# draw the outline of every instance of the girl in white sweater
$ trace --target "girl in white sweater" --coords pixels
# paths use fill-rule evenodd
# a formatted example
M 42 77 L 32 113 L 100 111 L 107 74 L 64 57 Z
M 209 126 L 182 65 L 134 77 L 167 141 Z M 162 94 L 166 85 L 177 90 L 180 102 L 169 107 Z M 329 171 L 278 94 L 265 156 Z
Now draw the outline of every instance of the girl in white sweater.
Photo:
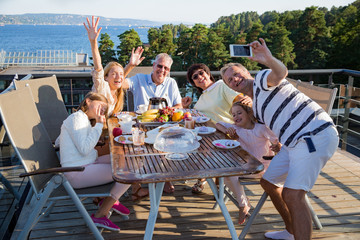
M 81 103 L 77 112 L 70 115 L 62 124 L 60 136 L 60 162 L 63 167 L 78 166 L 85 166 L 84 172 L 70 172 L 64 173 L 69 182 L 75 189 L 96 186 L 113 182 L 110 160 L 110 155 L 105 155 L 98 157 L 95 147 L 101 135 L 108 107 L 107 99 L 103 95 L 93 92 L 89 92 Z M 117 200 L 126 192 L 130 185 L 121 184 L 116 182 L 110 192 L 111 196 L 103 199 L 99 204 L 99 208 L 96 213 L 91 216 L 96 226 L 106 228 L 115 231 L 120 231 L 120 228 L 109 220 L 106 216 L 110 209 L 112 209 L 119 214 L 127 215 L 131 212 Z

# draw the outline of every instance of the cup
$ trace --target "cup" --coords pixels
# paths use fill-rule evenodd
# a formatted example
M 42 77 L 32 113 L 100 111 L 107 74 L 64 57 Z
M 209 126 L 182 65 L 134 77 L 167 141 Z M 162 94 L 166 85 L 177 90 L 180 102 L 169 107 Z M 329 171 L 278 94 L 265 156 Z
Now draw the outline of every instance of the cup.
M 139 104 L 137 108 L 139 113 L 143 113 L 148 110 L 148 105 L 142 104 L 140 106 Z
M 132 129 L 132 118 L 131 116 L 127 114 L 122 114 L 124 115 L 120 115 L 119 119 L 122 121 L 119 121 L 120 126 L 123 132 L 123 134 L 130 134 Z
M 133 145 L 137 147 L 134 148 L 134 151 L 139 152 L 137 151 L 141 151 L 145 150 L 140 146 L 144 145 L 145 141 L 145 132 L 138 129 L 139 128 L 134 128 L 132 131 Z
M 117 118 L 120 120 L 118 121 L 122 121 L 127 122 L 132 120 L 132 116 L 128 114 L 121 114 L 117 115 Z
M 192 129 L 196 128 L 195 127 L 195 119 L 191 118 L 186 118 L 185 121 L 185 128 Z

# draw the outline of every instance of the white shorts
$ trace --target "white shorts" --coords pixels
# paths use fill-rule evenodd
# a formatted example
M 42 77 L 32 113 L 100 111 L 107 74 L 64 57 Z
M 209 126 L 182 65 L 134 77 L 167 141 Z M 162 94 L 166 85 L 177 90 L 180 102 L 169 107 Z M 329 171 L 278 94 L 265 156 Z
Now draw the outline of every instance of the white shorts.
M 301 137 L 294 147 L 289 147 L 283 146 L 278 154 L 273 158 L 267 171 L 264 173 L 263 178 L 273 184 L 279 187 L 285 187 L 287 188 L 308 191 L 312 188 L 321 170 L 329 159 L 330 159 L 337 149 L 339 140 L 337 130 L 332 126 L 327 128 L 315 135 Z M 316 151 L 310 153 L 307 143 L 303 138 L 310 137 L 315 147 Z

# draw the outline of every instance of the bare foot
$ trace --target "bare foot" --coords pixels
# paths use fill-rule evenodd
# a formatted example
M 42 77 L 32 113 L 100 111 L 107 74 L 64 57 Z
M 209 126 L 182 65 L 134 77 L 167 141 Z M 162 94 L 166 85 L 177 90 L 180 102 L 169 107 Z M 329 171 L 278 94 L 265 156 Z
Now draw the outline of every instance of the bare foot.
M 170 182 L 165 182 L 164 188 L 163 192 L 164 190 L 164 192 L 170 194 L 168 193 L 173 193 L 175 189 L 174 188 L 173 184 Z
M 140 184 L 134 184 L 132 187 L 132 200 L 135 201 L 141 200 L 143 198 L 149 195 L 149 193 L 148 189 L 144 188 L 142 188 Z
M 244 223 L 246 219 L 247 216 L 248 218 L 249 214 L 250 206 L 246 205 L 242 207 L 239 207 L 239 217 L 238 222 L 240 225 Z

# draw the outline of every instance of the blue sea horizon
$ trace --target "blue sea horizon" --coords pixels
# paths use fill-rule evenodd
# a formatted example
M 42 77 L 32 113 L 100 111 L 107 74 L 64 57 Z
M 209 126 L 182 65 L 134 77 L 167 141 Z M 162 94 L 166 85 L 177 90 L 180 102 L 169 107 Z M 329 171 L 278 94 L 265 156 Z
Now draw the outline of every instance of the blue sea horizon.
M 3 50 L 7 52 L 35 52 L 39 50 L 69 50 L 78 53 L 87 53 L 91 56 L 91 49 L 86 30 L 83 25 L 5 25 L 0 27 L 0 50 Z M 147 43 L 148 39 L 147 34 L 148 28 L 120 26 L 101 26 L 102 28 L 101 33 L 109 33 L 111 40 L 115 43 L 114 50 L 121 43 L 117 36 L 130 29 L 134 29 L 138 33 L 140 38 L 143 43 Z

